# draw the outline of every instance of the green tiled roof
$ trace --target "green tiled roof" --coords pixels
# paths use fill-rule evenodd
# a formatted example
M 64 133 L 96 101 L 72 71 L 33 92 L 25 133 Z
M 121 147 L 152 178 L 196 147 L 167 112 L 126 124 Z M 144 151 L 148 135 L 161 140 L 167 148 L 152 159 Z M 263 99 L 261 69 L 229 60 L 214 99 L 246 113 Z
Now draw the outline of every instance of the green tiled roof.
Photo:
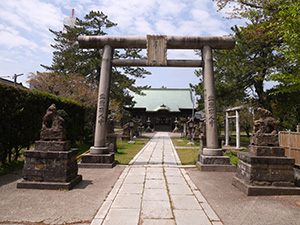
M 167 110 L 170 112 L 180 112 L 180 109 L 193 109 L 192 94 L 190 89 L 181 89 L 153 88 L 141 91 L 146 95 L 139 95 L 135 94 L 133 99 L 136 103 L 133 108 L 146 108 L 146 111 L 150 112 L 154 112 L 160 110 Z

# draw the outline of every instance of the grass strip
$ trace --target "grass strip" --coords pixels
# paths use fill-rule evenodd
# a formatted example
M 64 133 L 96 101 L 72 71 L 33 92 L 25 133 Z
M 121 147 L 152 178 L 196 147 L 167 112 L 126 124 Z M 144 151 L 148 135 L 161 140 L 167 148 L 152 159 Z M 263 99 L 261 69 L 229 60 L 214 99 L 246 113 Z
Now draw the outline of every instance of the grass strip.
M 134 157 L 143 147 L 148 141 L 149 140 L 135 140 L 135 144 L 128 144 L 128 141 L 123 141 L 118 139 L 117 142 L 117 147 L 118 149 L 116 154 L 115 152 L 115 160 L 116 160 L 118 164 L 128 164 Z
M 186 148 L 182 149 L 176 149 L 178 155 L 183 166 L 184 165 L 195 165 L 198 158 L 198 154 L 199 150 L 197 147 L 197 149 L 193 148 Z

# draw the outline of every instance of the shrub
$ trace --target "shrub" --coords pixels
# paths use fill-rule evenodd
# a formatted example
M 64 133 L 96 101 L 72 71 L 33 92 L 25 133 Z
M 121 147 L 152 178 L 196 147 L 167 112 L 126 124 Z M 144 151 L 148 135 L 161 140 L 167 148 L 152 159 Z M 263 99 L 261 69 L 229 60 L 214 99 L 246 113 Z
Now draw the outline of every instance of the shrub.
M 2 84 L 0 82 L 0 161 L 3 165 L 7 160 L 10 162 L 13 156 L 15 160 L 18 158 L 20 150 L 23 148 L 29 148 L 35 140 L 38 140 L 42 123 L 42 118 L 48 108 L 53 102 L 66 122 L 67 137 L 73 144 L 77 141 L 82 141 L 92 135 L 87 130 L 87 126 L 84 124 L 91 124 L 91 121 L 86 121 L 86 117 L 92 120 L 93 116 L 87 116 L 87 114 L 93 114 L 94 110 L 90 108 L 86 108 L 82 105 L 76 102 L 64 98 L 34 90 L 34 91 L 23 88 Z

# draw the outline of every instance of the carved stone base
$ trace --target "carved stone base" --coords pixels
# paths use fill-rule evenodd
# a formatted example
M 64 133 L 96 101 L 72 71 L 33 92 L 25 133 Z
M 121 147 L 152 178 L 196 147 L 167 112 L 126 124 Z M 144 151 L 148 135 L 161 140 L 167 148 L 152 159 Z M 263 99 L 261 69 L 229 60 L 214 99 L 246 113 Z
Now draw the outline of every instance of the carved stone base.
M 230 158 L 226 156 L 208 156 L 201 154 L 199 154 L 197 163 L 196 164 L 201 171 L 215 171 L 230 172 L 234 172 L 236 171 L 236 167 L 234 165 L 230 164 Z
M 285 153 L 285 149 L 277 146 L 258 146 L 250 145 L 248 148 L 249 153 L 250 153 L 256 156 L 271 156 L 280 157 L 284 157 Z
M 294 171 L 293 167 L 296 159 L 282 156 L 284 155 L 284 149 L 279 147 L 267 146 L 257 146 L 249 145 L 249 152 L 239 152 L 238 154 L 239 162 L 236 174 L 233 181 L 233 184 L 247 195 L 285 195 L 289 194 L 288 190 L 294 190 L 293 188 L 296 188 L 294 182 Z M 291 193 L 296 193 L 293 191 L 291 191 Z
M 257 196 L 284 195 L 300 195 L 300 188 L 295 186 L 289 187 L 266 186 L 257 186 L 246 184 L 243 180 L 236 177 L 234 177 L 232 183 L 232 184 L 245 194 L 248 196 Z
M 56 183 L 57 185 L 52 185 L 52 189 L 56 189 L 53 187 L 60 187 L 57 189 L 69 189 L 81 181 L 82 178 L 78 178 L 77 149 L 73 149 L 69 151 L 47 151 L 29 150 L 24 152 L 25 160 L 23 171 L 23 181 L 16 186 L 19 188 L 30 188 L 32 183 L 38 183 L 41 185 L 38 187 L 32 187 L 35 188 L 41 188 L 48 189 L 49 183 Z
M 68 182 L 44 182 L 28 181 L 24 180 L 18 183 L 17 184 L 17 188 L 24 189 L 40 189 L 57 190 L 61 190 L 59 189 L 65 190 L 69 190 L 76 186 L 76 185 L 82 181 L 82 177 L 81 175 L 77 175 L 74 179 Z
M 81 168 L 111 168 L 115 166 L 116 164 L 116 162 L 114 158 L 114 153 L 104 154 L 93 154 L 90 153 L 82 155 L 81 162 L 78 166 Z
M 69 141 L 48 141 L 38 140 L 40 141 L 35 141 L 35 150 L 42 151 L 67 151 L 71 149 L 71 142 Z

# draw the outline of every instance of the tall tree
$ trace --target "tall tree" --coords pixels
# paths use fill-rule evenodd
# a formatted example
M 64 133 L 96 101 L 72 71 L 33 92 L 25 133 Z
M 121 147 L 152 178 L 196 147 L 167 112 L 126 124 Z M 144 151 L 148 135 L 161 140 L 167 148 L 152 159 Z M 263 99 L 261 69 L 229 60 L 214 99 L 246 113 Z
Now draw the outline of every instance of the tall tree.
M 234 50 L 214 50 L 214 68 L 216 92 L 217 106 L 219 113 L 224 112 L 225 109 L 234 105 L 238 102 L 241 104 L 246 103 L 250 101 L 254 104 L 269 108 L 268 99 L 264 87 L 264 83 L 271 75 L 275 66 L 275 62 L 279 56 L 275 54 L 273 48 L 278 42 L 267 43 L 263 40 L 256 40 L 249 42 L 247 37 L 243 32 L 243 28 L 233 27 L 232 30 L 234 31 L 237 42 Z M 196 74 L 200 79 L 200 83 L 196 86 L 194 86 L 197 94 L 202 95 L 201 98 L 203 102 L 203 86 L 202 82 L 203 80 L 201 71 L 197 71 Z
M 85 16 L 83 20 L 76 18 L 75 26 L 72 27 L 65 25 L 66 32 L 62 31 L 54 31 L 50 29 L 50 32 L 56 35 L 54 39 L 56 43 L 51 46 L 56 50 L 53 53 L 52 66 L 41 65 L 49 71 L 64 76 L 68 76 L 68 74 L 75 74 L 83 77 L 97 84 L 99 80 L 100 74 L 102 55 L 102 50 L 94 49 L 80 49 L 76 41 L 77 37 L 80 35 L 98 35 L 100 36 L 108 34 L 105 32 L 110 28 L 116 26 L 117 24 L 109 20 L 107 15 L 102 12 L 91 11 L 90 13 Z M 121 106 L 133 104 L 130 92 L 139 92 L 144 88 L 148 88 L 148 86 L 140 87 L 136 87 L 135 84 L 137 78 L 144 78 L 145 75 L 150 74 L 149 72 L 142 68 L 128 68 L 124 67 L 119 69 L 113 68 L 112 74 L 111 91 L 111 98 L 116 100 L 121 103 Z M 140 49 L 125 49 L 124 52 L 116 51 L 114 53 L 114 58 L 141 58 Z
M 275 62 L 276 67 L 270 77 L 271 80 L 277 81 L 281 84 L 277 90 L 277 92 L 286 92 L 298 90 L 300 86 L 300 68 L 299 64 L 300 56 L 300 45 L 299 41 L 300 35 L 300 4 L 298 0 L 212 0 L 215 1 L 221 10 L 232 3 L 233 9 L 228 18 L 245 18 L 250 21 L 244 29 L 243 32 L 249 37 L 249 41 L 258 40 L 265 40 L 266 43 L 277 42 L 281 44 L 273 47 L 274 52 L 279 55 L 283 55 Z

